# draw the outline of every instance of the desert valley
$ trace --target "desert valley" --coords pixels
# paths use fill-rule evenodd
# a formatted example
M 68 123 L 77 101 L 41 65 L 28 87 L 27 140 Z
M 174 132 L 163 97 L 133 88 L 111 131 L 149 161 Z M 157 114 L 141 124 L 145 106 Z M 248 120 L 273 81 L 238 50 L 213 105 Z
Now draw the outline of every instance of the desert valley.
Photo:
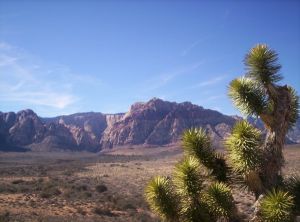
M 0 0 L 0 222 L 300 222 L 300 0 L 241 1 L 131 0 Z
M 151 178 L 156 175 L 172 176 L 174 167 L 178 161 L 182 159 L 181 135 L 185 129 L 193 127 L 204 127 L 212 137 L 214 146 L 219 152 L 224 152 L 223 139 L 229 135 L 235 122 L 242 119 L 242 117 L 224 115 L 217 111 L 206 109 L 187 102 L 183 103 L 175 103 L 155 98 L 147 102 L 134 104 L 128 112 L 123 114 L 82 113 L 51 118 L 42 118 L 29 109 L 15 113 L 1 113 L 1 121 L 0 184 L 0 221 L 160 221 L 150 210 L 144 198 L 144 189 Z M 289 133 L 286 139 L 287 144 L 284 153 L 286 160 L 284 173 L 290 175 L 299 173 L 300 165 L 299 127 L 299 123 Z M 246 220 L 253 212 L 254 196 L 250 192 L 237 190 L 234 192 L 235 201 Z M 258 121 L 250 120 L 259 128 L 263 129 L 263 125 Z
M 8 152 L 0 154 L 0 221 L 53 222 L 72 221 L 76 222 L 87 221 L 91 222 L 114 221 L 133 221 L 140 222 L 161 221 L 149 209 L 144 197 L 144 189 L 151 178 L 157 174 L 161 175 L 172 176 L 173 169 L 178 160 L 182 159 L 182 150 L 179 146 L 147 147 L 134 147 L 111 150 L 96 154 L 84 152 L 25 152 L 20 153 Z M 299 173 L 300 165 L 300 145 L 290 145 L 285 148 L 284 154 L 286 159 L 286 165 L 283 172 L 288 175 Z M 243 214 L 243 218 L 247 219 L 253 212 L 253 204 L 255 200 L 253 194 L 236 190 L 233 195 L 239 209 Z

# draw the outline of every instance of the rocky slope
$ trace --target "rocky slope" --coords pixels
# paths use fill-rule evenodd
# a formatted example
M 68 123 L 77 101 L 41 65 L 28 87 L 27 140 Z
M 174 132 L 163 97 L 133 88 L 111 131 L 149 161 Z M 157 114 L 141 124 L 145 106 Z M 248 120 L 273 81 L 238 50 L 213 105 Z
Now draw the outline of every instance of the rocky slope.
M 139 144 L 162 145 L 177 142 L 184 129 L 201 126 L 205 128 L 209 131 L 216 141 L 220 141 L 230 130 L 235 121 L 235 119 L 229 116 L 226 116 L 216 111 L 206 109 L 188 102 L 180 103 L 174 103 L 165 101 L 158 99 L 153 99 L 146 103 L 137 103 L 131 106 L 130 110 L 119 120 L 105 130 L 101 139 L 101 144 L 102 148 L 109 148 L 122 145 L 135 145 Z
M 100 113 L 81 113 L 65 116 L 61 116 L 53 118 L 40 118 L 31 110 L 24 110 L 17 113 L 10 112 L 8 113 L 0 113 L 0 150 L 21 149 L 25 148 L 38 151 L 47 151 L 61 149 L 96 151 L 100 149 L 99 145 L 101 134 L 107 126 L 106 116 Z
M 233 125 L 240 117 L 233 117 L 224 115 L 216 111 L 203 108 L 188 102 L 181 103 L 169 102 L 155 98 L 145 103 L 135 103 L 126 114 L 105 114 L 92 112 L 86 113 L 79 113 L 51 118 L 40 118 L 31 110 L 24 110 L 17 113 L 10 112 L 6 113 L 0 112 L 0 150 L 22 150 L 27 149 L 37 151 L 63 150 L 67 149 L 76 151 L 83 150 L 92 152 L 124 145 L 139 145 L 143 144 L 152 145 L 163 145 L 173 143 L 178 141 L 184 129 L 195 127 L 203 127 L 207 129 L 216 145 L 229 134 Z M 300 126 L 299 121 L 293 131 L 288 134 L 288 141 L 300 143 Z

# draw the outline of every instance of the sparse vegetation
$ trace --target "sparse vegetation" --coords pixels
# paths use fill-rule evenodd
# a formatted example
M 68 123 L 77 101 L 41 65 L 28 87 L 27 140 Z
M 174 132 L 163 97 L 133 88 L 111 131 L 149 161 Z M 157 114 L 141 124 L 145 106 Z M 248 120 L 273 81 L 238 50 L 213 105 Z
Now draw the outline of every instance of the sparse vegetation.
M 110 211 L 110 210 L 106 208 L 101 208 L 98 207 L 94 208 L 94 210 L 95 214 L 108 216 L 111 217 L 115 215 Z
M 0 215 L 8 221 L 24 221 L 28 222 L 43 221 L 56 222 L 68 221 L 81 222 L 114 221 L 118 222 L 133 221 L 155 222 L 160 221 L 149 209 L 143 195 L 144 188 L 150 178 L 159 172 L 170 179 L 177 161 L 183 157 L 179 147 L 168 147 L 153 149 L 139 147 L 134 150 L 122 150 L 114 151 L 109 155 L 99 155 L 95 154 L 89 155 L 81 153 L 58 153 L 28 153 L 24 154 L 16 153 L 0 153 Z M 253 196 L 245 190 L 234 188 L 231 191 L 238 209 L 243 215 L 245 219 L 253 212 L 252 206 L 255 200 Z M 294 174 L 300 170 L 300 153 L 299 147 L 293 147 L 286 149 L 287 166 L 284 170 L 285 174 Z M 42 198 L 41 194 L 48 186 L 59 189 L 62 193 L 58 195 L 51 195 L 47 198 Z M 110 210 L 115 216 L 98 215 L 94 212 L 96 207 Z M 95 189 L 99 185 L 107 186 L 107 191 L 100 193 Z M 55 161 L 62 158 L 75 160 L 73 162 L 63 161 Z M 42 168 L 48 176 L 40 176 L 39 171 Z M 73 170 L 71 175 L 66 175 L 65 172 Z M 136 166 L 142 166 L 144 170 L 138 170 Z M 13 184 L 17 180 L 23 180 L 24 182 Z M 120 165 L 110 168 L 111 163 Z M 130 153 L 140 153 L 134 156 Z M 126 164 L 127 168 L 120 166 Z
M 189 129 L 183 135 L 182 144 L 185 155 L 184 159 L 176 166 L 173 178 L 158 176 L 153 178 L 149 183 L 146 189 L 146 198 L 152 210 L 156 213 L 165 221 L 184 221 L 188 222 L 207 221 L 242 221 L 243 218 L 238 211 L 231 191 L 237 187 L 246 188 L 253 193 L 257 201 L 255 210 L 251 217 L 251 221 L 265 221 L 280 222 L 293 220 L 299 209 L 298 200 L 294 201 L 295 197 L 299 197 L 299 180 L 283 176 L 282 169 L 284 163 L 283 148 L 286 134 L 289 128 L 293 126 L 298 118 L 299 108 L 298 95 L 292 87 L 277 85 L 282 78 L 279 72 L 281 67 L 278 63 L 277 53 L 264 45 L 257 45 L 245 56 L 246 75 L 231 82 L 229 88 L 229 95 L 236 107 L 247 116 L 260 117 L 264 124 L 267 132 L 265 138 L 262 133 L 245 120 L 237 122 L 233 129 L 231 134 L 225 141 L 227 152 L 227 157 L 213 149 L 209 135 L 202 129 Z
M 107 191 L 107 187 L 105 185 L 101 184 L 96 186 L 96 191 L 100 193 Z
M 173 158 L 177 159 L 180 154 L 177 149 L 167 154 L 162 152 L 164 150 L 156 149 L 148 155 L 141 155 L 115 154 L 107 155 L 103 154 L 67 153 L 1 153 L 0 158 L 0 215 L 10 221 L 60 221 L 88 222 L 103 221 L 111 221 L 122 222 L 129 221 L 146 222 L 159 220 L 149 210 L 143 198 L 143 188 L 152 175 L 158 170 L 162 170 L 166 173 L 170 172 L 173 166 Z M 145 166 L 143 171 L 136 168 L 141 165 Z M 42 169 L 45 176 L 41 176 L 39 171 Z M 74 161 L 62 161 L 70 159 Z M 67 174 L 64 172 L 73 172 Z M 113 167 L 109 166 L 113 163 Z

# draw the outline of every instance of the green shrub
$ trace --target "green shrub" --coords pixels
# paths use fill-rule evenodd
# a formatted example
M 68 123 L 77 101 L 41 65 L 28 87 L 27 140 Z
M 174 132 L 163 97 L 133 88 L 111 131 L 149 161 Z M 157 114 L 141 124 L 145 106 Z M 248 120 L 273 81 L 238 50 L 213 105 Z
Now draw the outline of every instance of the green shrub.
M 280 190 L 274 190 L 270 192 L 262 199 L 261 204 L 260 210 L 261 214 L 261 217 L 264 222 L 287 222 L 292 221 L 292 209 L 294 205 L 293 202 L 293 196 L 291 196 L 288 192 L 284 192 Z

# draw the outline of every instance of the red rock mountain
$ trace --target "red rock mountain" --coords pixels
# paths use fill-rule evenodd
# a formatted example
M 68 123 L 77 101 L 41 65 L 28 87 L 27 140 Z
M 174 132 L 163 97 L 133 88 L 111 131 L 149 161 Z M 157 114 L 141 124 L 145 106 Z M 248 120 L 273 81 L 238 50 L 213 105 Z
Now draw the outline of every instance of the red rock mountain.
M 154 98 L 146 103 L 137 103 L 131 106 L 130 110 L 121 118 L 112 125 L 106 128 L 102 135 L 101 142 L 102 148 L 110 148 L 122 145 L 136 145 L 141 144 L 160 145 L 172 143 L 178 141 L 184 129 L 201 126 L 207 129 L 217 141 L 221 140 L 230 130 L 235 121 L 235 119 L 229 116 L 226 116 L 216 111 L 206 109 L 188 102 L 180 103 L 169 102 Z
M 216 145 L 229 134 L 232 127 L 236 120 L 241 118 L 223 115 L 219 112 L 201 107 L 193 104 L 189 102 L 179 103 L 165 101 L 155 98 L 145 103 L 135 103 L 127 113 L 113 114 L 105 114 L 92 112 L 86 113 L 78 113 L 70 115 L 47 118 L 38 117 L 32 110 L 24 110 L 17 113 L 0 113 L 0 150 L 8 151 L 13 150 L 22 150 L 27 149 L 35 151 L 68 150 L 78 151 L 82 150 L 95 152 L 101 150 L 126 145 L 163 145 L 177 142 L 185 129 L 193 127 L 204 127 L 212 137 Z M 293 131 L 289 139 L 293 136 L 298 141 L 299 135 Z

